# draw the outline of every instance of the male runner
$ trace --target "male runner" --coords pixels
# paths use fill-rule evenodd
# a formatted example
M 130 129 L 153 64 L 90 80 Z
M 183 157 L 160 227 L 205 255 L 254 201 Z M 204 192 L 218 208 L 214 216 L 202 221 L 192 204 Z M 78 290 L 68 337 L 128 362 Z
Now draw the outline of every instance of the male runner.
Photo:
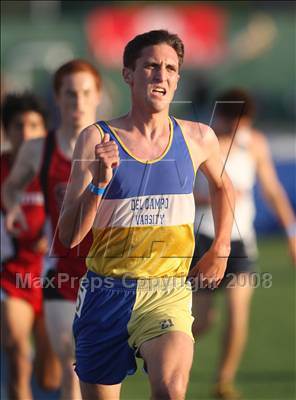
M 257 255 L 256 236 L 254 227 L 255 209 L 253 190 L 257 176 L 267 201 L 281 222 L 287 233 L 288 244 L 293 262 L 296 264 L 296 228 L 295 215 L 284 190 L 276 174 L 266 138 L 263 134 L 252 126 L 255 112 L 254 101 L 246 91 L 238 88 L 225 91 L 217 96 L 218 103 L 213 127 L 218 137 L 223 157 L 226 161 L 225 167 L 234 185 L 236 196 L 235 223 L 232 230 L 231 241 L 231 251 L 224 279 L 221 286 L 225 287 L 228 306 L 228 321 L 223 339 L 223 348 L 217 374 L 214 395 L 218 398 L 229 400 L 239 399 L 241 395 L 234 385 L 235 377 L 247 338 L 250 306 L 253 292 L 252 272 L 254 272 Z M 200 174 L 197 178 L 195 187 L 196 199 L 196 248 L 192 264 L 193 268 L 196 262 L 210 247 L 215 235 L 215 230 L 206 180 Z M 198 316 L 193 325 L 193 335 L 199 335 L 207 331 L 213 321 L 215 314 L 212 291 L 206 289 L 195 291 L 193 298 L 193 314 Z
M 49 271 L 44 292 L 45 302 L 45 312 L 47 327 L 52 345 L 59 357 L 62 365 L 63 373 L 61 397 L 68 400 L 81 398 L 79 383 L 73 368 L 73 355 L 72 322 L 75 309 L 75 303 L 79 286 L 79 280 L 85 272 L 85 266 L 84 259 L 91 244 L 91 238 L 90 234 L 77 248 L 70 251 L 62 246 L 55 232 L 63 199 L 71 169 L 71 159 L 76 140 L 79 132 L 96 119 L 96 110 L 99 102 L 101 86 L 101 79 L 97 71 L 90 63 L 80 59 L 70 61 L 60 67 L 54 75 L 53 83 L 56 100 L 60 113 L 60 124 L 56 131 L 49 134 L 48 140 L 34 140 L 22 147 L 20 151 L 20 163 L 16 164 L 4 187 L 4 199 L 9 210 L 8 216 L 12 221 L 21 219 L 17 200 L 20 192 L 35 173 L 41 169 L 40 175 L 44 189 L 48 215 L 49 215 L 53 234 L 53 243 L 50 247 L 50 258 L 56 260 L 56 267 L 54 271 Z
M 194 247 L 193 225 L 194 215 L 193 183 L 196 169 L 200 167 L 206 173 L 211 189 L 216 227 L 216 238 L 211 248 L 192 272 L 208 284 L 218 284 L 224 274 L 229 247 L 232 224 L 233 192 L 231 183 L 226 173 L 222 180 L 220 174 L 222 166 L 218 142 L 212 130 L 207 126 L 193 122 L 177 120 L 169 115 L 169 107 L 177 87 L 185 47 L 179 37 L 159 29 L 137 36 L 127 44 L 124 53 L 123 78 L 130 88 L 132 104 L 130 112 L 107 123 L 102 121 L 86 128 L 78 138 L 73 157 L 73 168 L 66 195 L 59 228 L 61 242 L 70 247 L 76 246 L 93 227 L 93 243 L 86 261 L 88 272 L 80 287 L 74 324 L 74 334 L 76 345 L 76 368 L 84 399 L 118 399 L 122 380 L 135 371 L 135 352 L 144 359 L 150 380 L 153 399 L 184 399 L 193 357 L 192 319 L 190 307 L 191 291 L 186 279 Z
M 22 211 L 25 217 L 26 228 L 20 232 L 20 226 L 12 224 L 11 234 L 8 234 L 4 225 L 4 217 L 6 210 L 1 201 L 1 295 L 2 327 L 2 342 L 7 354 L 9 398 L 20 399 L 32 397 L 30 383 L 32 364 L 30 360 L 31 354 L 31 335 L 34 331 L 35 363 L 37 380 L 41 387 L 48 389 L 56 389 L 59 384 L 60 371 L 58 362 L 50 346 L 45 326 L 42 308 L 42 290 L 40 284 L 42 272 L 43 257 L 47 249 L 47 241 L 43 231 L 45 219 L 44 202 L 38 177 L 36 175 L 32 182 L 26 188 L 20 199 Z M 22 143 L 35 138 L 45 137 L 47 133 L 46 127 L 47 123 L 46 111 L 39 99 L 29 92 L 18 94 L 9 94 L 4 97 L 1 112 L 3 125 L 7 139 L 10 144 L 10 149 L 1 154 L 1 188 L 16 160 Z

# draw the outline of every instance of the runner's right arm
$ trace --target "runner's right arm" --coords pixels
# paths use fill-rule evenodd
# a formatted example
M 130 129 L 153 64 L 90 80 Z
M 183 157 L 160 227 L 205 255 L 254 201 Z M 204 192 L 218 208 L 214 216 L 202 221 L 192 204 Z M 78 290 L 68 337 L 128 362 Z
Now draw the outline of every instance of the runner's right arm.
M 79 244 L 91 229 L 102 197 L 90 191 L 89 184 L 91 183 L 98 188 L 105 188 L 111 180 L 113 175 L 112 168 L 117 167 L 119 163 L 118 149 L 116 143 L 110 139 L 107 133 L 101 141 L 98 129 L 93 125 L 85 129 L 80 135 L 77 141 L 73 155 L 71 175 L 69 180 L 61 213 L 59 224 L 59 237 L 64 246 L 71 248 Z
M 22 194 L 27 186 L 37 174 L 39 171 L 41 162 L 44 140 L 43 138 L 28 140 L 22 144 L 10 173 L 3 185 L 1 193 L 3 205 L 6 211 L 6 215 L 5 222 L 7 230 L 11 233 L 17 236 L 20 230 L 15 228 L 16 224 L 20 225 L 21 229 L 27 229 L 26 222 L 20 206 Z

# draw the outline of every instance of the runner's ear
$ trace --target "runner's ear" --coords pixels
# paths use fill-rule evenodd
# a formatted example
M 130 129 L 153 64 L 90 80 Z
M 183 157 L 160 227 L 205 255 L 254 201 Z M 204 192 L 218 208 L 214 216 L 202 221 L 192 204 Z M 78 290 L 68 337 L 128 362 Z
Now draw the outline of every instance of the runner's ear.
M 124 67 L 122 71 L 123 78 L 125 82 L 129 85 L 131 85 L 133 80 L 133 72 L 130 68 Z

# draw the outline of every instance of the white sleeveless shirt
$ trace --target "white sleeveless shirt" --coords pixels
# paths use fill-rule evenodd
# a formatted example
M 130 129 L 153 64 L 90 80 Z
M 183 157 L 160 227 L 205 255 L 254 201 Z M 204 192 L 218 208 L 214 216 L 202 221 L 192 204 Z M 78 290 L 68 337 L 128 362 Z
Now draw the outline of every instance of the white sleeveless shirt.
M 244 128 L 236 132 L 236 137 L 226 162 L 225 169 L 233 184 L 235 191 L 240 192 L 236 199 L 235 213 L 234 214 L 235 218 L 231 236 L 231 240 L 243 240 L 252 253 L 256 253 L 254 224 L 255 214 L 256 213 L 253 195 L 253 189 L 256 179 L 256 166 L 255 161 L 249 150 L 249 145 L 251 137 L 251 130 Z M 211 205 L 200 205 L 196 204 L 195 228 L 195 232 L 214 238 L 215 234 Z M 194 191 L 198 195 L 195 197 L 209 198 L 209 190 L 207 181 L 203 174 L 199 172 L 196 179 Z

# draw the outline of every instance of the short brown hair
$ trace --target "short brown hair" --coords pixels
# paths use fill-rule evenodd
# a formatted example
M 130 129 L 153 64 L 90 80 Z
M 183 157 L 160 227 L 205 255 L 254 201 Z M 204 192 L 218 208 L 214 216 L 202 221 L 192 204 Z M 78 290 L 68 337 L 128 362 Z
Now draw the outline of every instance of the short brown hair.
M 53 80 L 53 87 L 56 94 L 58 94 L 60 89 L 62 85 L 63 78 L 68 75 L 80 72 L 86 72 L 90 73 L 93 77 L 98 91 L 100 91 L 102 83 L 101 81 L 101 77 L 99 73 L 94 66 L 87 61 L 82 59 L 74 59 L 64 64 L 55 72 Z
M 181 39 L 175 34 L 170 33 L 166 30 L 153 30 L 148 32 L 138 35 L 127 44 L 124 51 L 123 58 L 123 66 L 129 68 L 134 69 L 136 61 L 141 55 L 142 49 L 146 47 L 164 43 L 172 47 L 176 52 L 178 57 L 179 63 L 179 69 L 183 63 L 184 55 L 184 45 Z

